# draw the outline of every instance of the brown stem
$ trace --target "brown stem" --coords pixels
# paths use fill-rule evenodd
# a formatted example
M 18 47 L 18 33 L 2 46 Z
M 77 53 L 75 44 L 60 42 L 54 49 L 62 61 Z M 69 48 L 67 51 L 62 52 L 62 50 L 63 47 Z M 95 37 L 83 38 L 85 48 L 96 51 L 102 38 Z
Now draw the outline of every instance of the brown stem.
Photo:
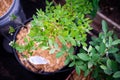
M 120 30 L 120 25 L 118 25 L 118 24 L 107 17 L 100 12 L 97 12 L 98 15 L 105 20 L 111 24 L 115 27 Z

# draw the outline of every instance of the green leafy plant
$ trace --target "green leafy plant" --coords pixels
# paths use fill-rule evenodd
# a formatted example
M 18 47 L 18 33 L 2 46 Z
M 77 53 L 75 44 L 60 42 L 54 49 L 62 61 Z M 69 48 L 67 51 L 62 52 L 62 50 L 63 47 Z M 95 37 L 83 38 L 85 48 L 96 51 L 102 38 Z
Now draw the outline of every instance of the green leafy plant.
M 99 36 L 97 37 L 92 37 L 92 40 L 90 41 L 90 45 L 86 47 L 84 46 L 82 47 L 77 55 L 74 55 L 75 58 L 74 59 L 70 65 L 71 66 L 75 66 L 75 68 L 78 74 L 80 74 L 80 71 L 84 71 L 84 75 L 87 76 L 91 71 L 93 76 L 93 77 L 98 80 L 104 79 L 107 80 L 114 80 L 112 79 L 116 80 L 120 77 L 119 72 L 120 74 L 120 66 L 119 68 L 120 62 L 120 56 L 119 51 L 120 51 L 119 49 L 120 39 L 118 39 L 116 35 L 112 32 L 114 31 L 109 31 L 108 28 L 107 24 L 103 19 L 102 24 L 102 26 L 103 32 L 99 33 Z
M 92 17 L 95 17 L 97 12 L 99 9 L 99 1 L 101 0 L 89 0 L 92 4 L 93 9 L 92 9 L 91 13 L 90 13 Z
M 34 14 L 33 19 L 30 24 L 31 24 L 30 33 L 29 31 L 28 37 L 29 35 L 29 40 L 26 38 L 24 38 L 25 45 L 18 45 L 14 40 L 11 44 L 12 47 L 16 49 L 19 53 L 21 53 L 25 51 L 29 52 L 30 55 L 32 55 L 32 50 L 36 50 L 37 48 L 41 48 L 45 50 L 49 50 L 50 52 L 48 53 L 52 54 L 56 51 L 58 51 L 58 53 L 56 55 L 57 58 L 62 56 L 64 53 L 68 53 L 67 54 L 65 62 L 65 65 L 69 64 L 69 67 L 71 67 L 75 66 L 78 73 L 80 73 L 80 69 L 81 70 L 85 71 L 86 76 L 88 74 L 90 70 L 88 69 L 87 68 L 88 65 L 84 63 L 91 59 L 89 55 L 82 52 L 79 54 L 75 55 L 74 52 L 74 47 L 76 46 L 80 47 L 82 46 L 85 50 L 87 46 L 86 42 L 87 38 L 86 38 L 89 31 L 89 30 L 93 29 L 90 26 L 91 20 L 85 16 L 87 15 L 85 14 L 89 14 L 92 9 L 92 6 L 90 2 L 86 0 L 74 0 L 76 1 L 67 0 L 66 4 L 62 6 L 60 5 L 52 6 L 52 3 L 48 3 L 47 1 L 47 4 L 45 12 L 41 10 L 37 10 L 37 16 L 35 16 Z M 61 43 L 61 48 L 57 47 L 59 46 L 57 42 L 56 41 L 57 38 Z M 89 50 L 86 52 L 90 53 L 92 46 L 91 46 Z M 90 61 L 89 64 L 89 68 L 93 67 L 92 66 Z M 37 43 L 38 45 L 36 48 L 33 43 Z M 66 46 L 69 44 L 70 44 L 70 46 Z M 83 66 L 80 66 L 81 65 Z
M 114 31 L 108 31 L 107 23 L 104 21 L 102 21 L 102 25 L 103 33 L 100 33 L 98 38 L 96 38 L 96 41 L 93 37 L 93 42 L 91 42 L 91 45 L 95 46 L 95 48 L 100 57 L 98 59 L 99 61 L 98 62 L 100 69 L 101 69 L 103 70 L 105 74 L 112 76 L 113 76 L 113 78 L 120 78 L 120 76 L 118 74 L 120 69 L 119 67 L 120 63 L 119 65 L 119 60 L 118 60 L 120 56 L 119 51 L 120 38 L 119 40 L 117 37 L 113 32 Z M 113 80 L 112 78 L 110 79 Z

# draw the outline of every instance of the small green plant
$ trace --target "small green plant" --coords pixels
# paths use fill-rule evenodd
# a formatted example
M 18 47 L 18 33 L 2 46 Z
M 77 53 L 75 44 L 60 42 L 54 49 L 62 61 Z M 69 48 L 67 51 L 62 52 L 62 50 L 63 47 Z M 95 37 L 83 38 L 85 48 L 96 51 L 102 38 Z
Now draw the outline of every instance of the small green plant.
M 85 1 L 81 0 L 82 2 L 80 6 L 79 4 L 79 7 L 75 5 L 77 4 L 71 4 L 71 2 L 69 2 L 62 6 L 60 5 L 52 6 L 52 3 L 48 3 L 47 1 L 47 4 L 45 12 L 41 10 L 37 10 L 36 17 L 34 14 L 33 19 L 30 24 L 31 24 L 31 26 L 30 31 L 28 35 L 29 39 L 28 38 L 24 38 L 24 40 L 25 44 L 23 46 L 22 44 L 20 45 L 18 44 L 14 41 L 10 43 L 11 46 L 16 49 L 19 53 L 23 53 L 25 51 L 29 53 L 32 57 L 32 51 L 40 48 L 44 50 L 49 50 L 49 53 L 52 54 L 55 52 L 57 52 L 56 54 L 56 58 L 58 58 L 62 56 L 62 55 L 67 53 L 66 59 L 65 61 L 65 65 L 66 65 L 70 62 L 74 60 L 76 56 L 74 54 L 74 47 L 77 46 L 87 46 L 86 41 L 87 33 L 92 29 L 90 26 L 91 20 L 84 15 L 88 13 L 89 13 L 91 9 L 91 6 L 89 9 L 87 4 L 87 6 L 84 6 L 85 3 L 82 3 Z M 60 48 L 59 45 L 56 41 L 57 38 L 60 42 L 62 46 Z M 37 47 L 33 45 L 35 45 L 36 42 L 38 45 Z M 29 58 L 25 55 L 22 55 L 26 58 Z M 66 46 L 69 44 L 71 46 Z M 84 10 L 82 9 L 83 7 L 84 9 Z M 80 7 L 81 9 L 78 8 Z M 78 12 L 79 10 L 79 14 Z M 12 32 L 12 29 L 11 30 Z
M 82 12 L 80 13 L 78 13 L 77 8 L 78 10 L 78 5 L 76 8 L 74 3 L 72 5 L 70 1 L 63 6 L 59 5 L 55 6 L 50 6 L 52 5 L 48 3 L 46 9 L 46 10 L 44 13 L 42 10 L 38 10 L 37 12 L 37 16 L 33 16 L 33 19 L 31 23 L 32 26 L 29 35 L 30 39 L 29 43 L 27 39 L 24 40 L 29 44 L 22 46 L 15 43 L 14 45 L 11 45 L 18 50 L 20 52 L 26 51 L 30 52 L 30 50 L 37 49 L 33 46 L 35 42 L 40 43 L 39 46 L 40 47 L 43 49 L 49 49 L 50 51 L 50 53 L 54 53 L 54 51 L 58 50 L 58 45 L 55 41 L 56 38 L 58 38 L 62 44 L 63 47 L 62 47 L 60 52 L 57 54 L 57 58 L 58 57 L 64 53 L 70 53 L 70 51 L 73 55 L 73 47 L 76 46 L 81 46 L 81 45 L 85 46 L 87 45 L 85 41 L 86 41 L 86 36 L 88 31 L 91 30 L 90 24 L 91 20 L 90 19 L 85 17 L 85 12 L 86 14 L 91 10 L 86 8 L 89 8 L 85 6 L 84 7 L 85 9 L 79 9 L 79 12 Z M 67 48 L 66 46 L 68 42 L 69 43 L 71 44 L 71 48 Z M 82 4 L 81 2 L 81 7 L 83 8 L 83 2 Z M 79 6 L 80 7 L 80 4 Z
M 70 3 L 71 5 L 75 5 L 73 6 L 72 6 L 77 12 L 81 14 L 81 13 L 89 15 L 87 14 L 89 14 L 94 18 L 95 17 L 97 12 L 99 8 L 99 0 L 66 0 L 66 3 Z
M 91 13 L 90 13 L 92 17 L 95 17 L 97 12 L 99 9 L 99 1 L 101 0 L 89 0 L 92 4 L 93 9 L 92 9 Z
M 120 49 L 119 51 L 120 38 L 119 40 L 115 34 L 113 34 L 113 31 L 109 31 L 107 25 L 107 24 L 103 19 L 102 24 L 102 26 L 103 32 L 99 33 L 99 36 L 97 37 L 92 37 L 92 41 L 90 41 L 90 45 L 86 47 L 84 45 L 80 50 L 80 52 L 76 55 L 74 55 L 75 57 L 71 64 L 69 65 L 71 66 L 75 66 L 77 72 L 79 75 L 81 70 L 84 71 L 84 75 L 87 76 L 91 71 L 93 76 L 93 77 L 98 80 L 101 80 L 102 78 L 106 80 L 113 80 L 113 79 L 117 80 L 117 78 L 120 78 L 120 74 L 119 76 L 120 70 L 120 66 L 119 68 L 120 62 L 120 55 L 119 53 Z
M 82 54 L 74 55 L 74 47 L 76 46 L 81 47 L 81 46 L 85 47 L 87 46 L 86 41 L 87 33 L 92 29 L 90 26 L 91 20 L 85 16 L 87 15 L 85 14 L 89 14 L 92 9 L 92 6 L 90 2 L 86 0 L 74 0 L 76 1 L 67 0 L 66 4 L 62 6 L 60 5 L 52 6 L 51 4 L 53 3 L 47 3 L 46 9 L 45 12 L 41 10 L 37 10 L 37 16 L 35 16 L 34 14 L 33 19 L 30 24 L 31 24 L 31 26 L 29 34 L 28 33 L 29 40 L 26 38 L 24 38 L 24 40 L 26 44 L 22 45 L 18 45 L 17 43 L 13 41 L 11 44 L 13 48 L 14 48 L 20 53 L 24 52 L 25 51 L 29 52 L 30 55 L 32 55 L 32 50 L 37 50 L 35 49 L 40 48 L 46 50 L 46 49 L 50 51 L 49 53 L 52 54 L 56 51 L 58 51 L 58 53 L 56 55 L 57 58 L 62 56 L 65 53 L 67 53 L 65 64 L 66 65 L 71 62 L 72 62 L 69 66 L 69 67 L 76 66 L 76 70 L 78 71 L 82 70 L 83 68 L 84 72 L 87 68 L 87 65 L 83 63 L 85 58 L 85 62 L 89 59 L 86 59 L 87 56 L 84 56 L 87 54 L 83 54 L 83 56 L 83 57 L 80 61 L 80 55 Z M 57 47 L 59 46 L 57 42 L 56 41 L 57 38 L 61 43 L 62 47 L 61 48 Z M 38 43 L 38 46 L 36 47 L 35 48 L 34 43 Z M 85 65 L 82 67 L 78 66 L 80 65 Z M 70 45 L 68 48 L 67 44 L 71 44 Z M 89 71 L 86 72 L 86 73 L 87 74 Z M 77 72 L 79 73 L 81 72 Z

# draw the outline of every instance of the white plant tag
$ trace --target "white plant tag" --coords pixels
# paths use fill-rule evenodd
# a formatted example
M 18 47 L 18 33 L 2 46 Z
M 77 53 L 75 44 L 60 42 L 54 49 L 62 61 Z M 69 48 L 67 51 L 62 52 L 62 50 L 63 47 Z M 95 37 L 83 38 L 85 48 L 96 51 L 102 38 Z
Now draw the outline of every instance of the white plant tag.
M 37 65 L 41 64 L 45 64 L 49 63 L 48 60 L 47 60 L 44 58 L 40 56 L 31 56 L 29 59 L 29 61 L 33 64 Z

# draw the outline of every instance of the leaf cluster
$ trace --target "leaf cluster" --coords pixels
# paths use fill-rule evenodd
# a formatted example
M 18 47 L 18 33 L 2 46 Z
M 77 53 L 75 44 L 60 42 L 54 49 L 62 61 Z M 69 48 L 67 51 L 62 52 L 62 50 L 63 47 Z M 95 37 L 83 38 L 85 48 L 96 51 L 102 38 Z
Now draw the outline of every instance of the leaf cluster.
M 91 21 L 89 18 L 86 18 L 86 14 L 89 14 L 92 9 L 92 4 L 87 0 L 67 0 L 66 4 L 62 6 L 60 5 L 52 6 L 52 3 L 48 3 L 47 1 L 47 4 L 45 12 L 41 10 L 37 10 L 37 15 L 34 15 L 32 20 L 31 23 L 30 33 L 28 34 L 29 38 L 29 40 L 26 38 L 24 38 L 24 40 L 26 44 L 24 45 L 19 45 L 15 42 L 16 43 L 12 44 L 13 48 L 14 48 L 20 53 L 26 51 L 30 53 L 31 56 L 32 54 L 31 50 L 34 50 L 38 48 L 47 49 L 51 51 L 49 53 L 53 54 L 56 50 L 60 51 L 56 54 L 56 57 L 60 57 L 61 56 L 65 53 L 67 53 L 67 55 L 65 63 L 66 65 L 69 64 L 69 66 L 70 67 L 76 66 L 76 70 L 79 74 L 80 72 L 80 70 L 87 71 L 85 72 L 86 76 L 90 71 L 89 69 L 95 64 L 92 63 L 98 59 L 96 58 L 92 61 L 88 62 L 93 56 L 92 57 L 88 55 L 91 53 L 92 46 L 89 47 L 88 51 L 85 49 L 87 49 L 86 46 L 87 46 L 86 41 L 87 31 L 88 33 L 91 29 L 90 25 Z M 80 49 L 80 53 L 76 55 L 72 54 L 74 53 L 74 46 L 81 46 L 85 47 L 81 50 Z M 58 44 L 56 41 L 58 38 L 62 45 L 62 46 L 60 49 Z M 36 43 L 39 45 L 36 47 L 34 47 L 34 43 Z M 70 47 L 65 46 L 69 43 L 70 45 Z M 98 57 L 98 55 L 94 55 L 94 57 Z M 83 54 L 87 52 L 88 54 Z M 71 62 L 70 65 L 69 62 L 70 62 Z M 88 64 L 85 64 L 86 63 Z
M 79 75 L 81 70 L 84 71 L 84 75 L 87 76 L 91 71 L 93 76 L 93 77 L 98 80 L 101 80 L 102 78 L 106 80 L 118 80 L 116 79 L 120 78 L 120 66 L 119 68 L 120 62 L 120 58 L 119 49 L 120 39 L 118 39 L 116 35 L 112 32 L 114 31 L 109 31 L 108 28 L 107 24 L 103 19 L 102 24 L 102 26 L 103 32 L 100 32 L 98 37 L 92 37 L 92 40 L 90 41 L 90 45 L 86 47 L 81 48 L 79 53 L 75 56 L 76 58 L 70 65 L 74 64 L 75 65 L 72 65 L 76 67 L 76 71 Z
M 25 51 L 32 52 L 29 50 L 31 50 L 39 48 L 39 47 L 43 49 L 49 49 L 50 51 L 50 53 L 54 53 L 57 49 L 59 51 L 57 55 L 55 56 L 59 57 L 63 54 L 65 53 L 72 54 L 74 53 L 73 47 L 76 46 L 81 46 L 81 45 L 85 46 L 87 45 L 85 41 L 86 41 L 87 32 L 92 29 L 89 24 L 91 23 L 91 21 L 90 19 L 85 17 L 85 14 L 89 13 L 91 8 L 92 7 L 88 7 L 88 2 L 87 2 L 83 0 L 77 0 L 74 2 L 73 0 L 73 4 L 68 0 L 68 2 L 63 6 L 60 5 L 52 6 L 52 3 L 48 3 L 47 1 L 47 4 L 45 12 L 40 9 L 41 10 L 37 10 L 36 15 L 33 16 L 33 20 L 31 22 L 31 27 L 29 35 L 28 33 L 29 39 L 28 41 L 26 38 L 24 40 L 26 44 L 27 45 L 16 45 L 15 47 L 19 52 L 23 52 Z M 58 43 L 56 42 L 56 38 L 57 40 L 58 38 L 62 45 L 62 47 L 60 50 Z M 32 47 L 34 46 L 34 43 L 38 43 L 39 44 L 36 48 Z M 71 45 L 70 47 L 66 47 L 66 45 L 69 43 Z M 83 5 L 86 4 L 87 4 L 87 6 Z M 70 54 L 69 56 L 71 57 Z M 91 5 L 90 3 L 89 5 Z

